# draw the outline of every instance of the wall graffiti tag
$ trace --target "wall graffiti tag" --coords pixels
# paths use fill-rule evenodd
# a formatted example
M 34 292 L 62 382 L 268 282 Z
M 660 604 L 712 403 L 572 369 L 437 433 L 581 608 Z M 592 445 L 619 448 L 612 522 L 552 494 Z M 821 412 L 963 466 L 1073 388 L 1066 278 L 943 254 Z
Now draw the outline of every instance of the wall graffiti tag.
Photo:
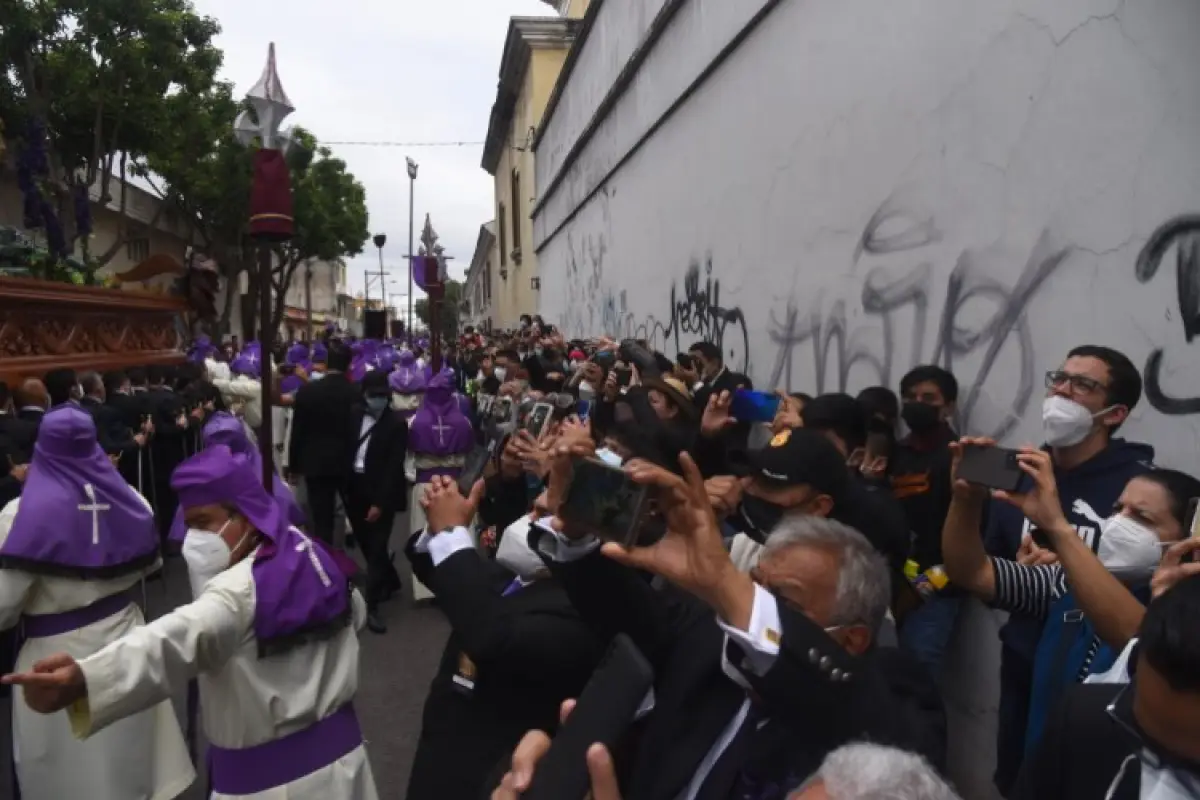
M 1185 342 L 1190 345 L 1200 331 L 1200 215 L 1183 215 L 1167 221 L 1152 234 L 1138 256 L 1135 274 L 1139 283 L 1146 283 L 1154 278 L 1171 247 L 1175 246 L 1178 308 L 1184 331 Z M 1180 398 L 1169 396 L 1162 387 L 1161 381 L 1165 349 L 1159 347 L 1150 352 L 1144 368 L 1145 395 L 1153 407 L 1161 413 L 1174 416 L 1200 414 L 1200 397 Z
M 879 385 L 894 387 L 900 378 L 895 355 L 901 334 L 896 312 L 911 307 L 914 316 L 909 336 L 913 363 L 936 363 L 953 372 L 964 357 L 980 353 L 980 367 L 959 398 L 960 428 L 971 431 L 972 415 L 1004 345 L 1014 338 L 1018 356 L 1017 378 L 1007 414 L 986 433 L 1000 439 L 1012 432 L 1040 393 L 1032 331 L 1024 312 L 1031 299 L 1068 257 L 1073 249 L 1054 246 L 1048 233 L 1042 233 L 1015 284 L 1008 286 L 994 277 L 976 252 L 964 249 L 947 280 L 945 297 L 931 346 L 927 347 L 926 334 L 934 288 L 934 264 L 925 261 L 903 270 L 881 265 L 869 270 L 863 284 L 860 304 L 871 326 L 851 326 L 845 301 L 837 300 L 824 310 L 820 298 L 806 314 L 789 301 L 782 319 L 772 313 L 767 333 L 777 352 L 769 383 L 777 388 L 791 389 L 796 349 L 811 344 L 816 385 L 803 387 L 808 392 L 847 391 L 853 369 L 865 369 Z M 862 235 L 855 259 L 914 251 L 941 240 L 931 216 L 904 210 L 889 199 L 873 216 Z M 973 300 L 991 301 L 995 311 L 982 320 L 964 310 Z M 909 224 L 899 232 L 884 235 L 881 230 L 894 227 L 903 219 Z
M 702 269 L 699 261 L 690 262 L 681 285 L 674 283 L 669 293 L 667 314 L 660 321 L 654 314 L 638 318 L 628 307 L 627 290 L 615 291 L 604 283 L 604 260 L 608 248 L 602 238 L 587 237 L 577 245 L 568 235 L 569 250 L 567 306 L 559 324 L 574 335 L 589 336 L 599 333 L 615 338 L 646 339 L 655 349 L 680 351 L 699 340 L 712 342 L 723 350 L 726 364 L 735 371 L 748 372 L 751 367 L 749 336 L 745 315 L 739 307 L 722 305 L 720 279 L 713 276 L 713 261 L 707 256 Z

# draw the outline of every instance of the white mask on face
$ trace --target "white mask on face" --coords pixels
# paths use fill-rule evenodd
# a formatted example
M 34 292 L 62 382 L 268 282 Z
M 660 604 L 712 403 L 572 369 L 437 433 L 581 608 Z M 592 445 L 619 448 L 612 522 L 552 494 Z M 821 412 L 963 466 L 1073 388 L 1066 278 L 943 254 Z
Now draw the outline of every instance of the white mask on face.
M 1149 578 L 1160 564 L 1162 556 L 1162 544 L 1154 532 L 1141 523 L 1123 514 L 1117 514 L 1102 522 L 1097 555 L 1102 564 L 1117 577 L 1128 580 L 1138 580 Z
M 505 383 L 507 376 L 507 369 L 504 367 L 495 367 L 493 371 L 494 377 L 501 383 Z
M 578 396 L 581 401 L 590 401 L 594 399 L 595 395 L 595 390 L 591 383 L 585 381 L 581 381 L 578 386 Z
M 1043 424 L 1046 443 L 1053 447 L 1069 447 L 1080 443 L 1087 437 L 1093 426 L 1095 418 L 1110 411 L 1112 407 L 1107 408 L 1094 415 L 1085 407 L 1074 401 L 1058 395 L 1045 398 L 1043 405 Z
M 608 448 L 601 448 L 595 451 L 596 458 L 607 465 L 618 468 L 623 466 L 624 460 L 620 455 Z
M 182 554 L 188 567 L 189 582 L 192 588 L 193 598 L 199 597 L 211 580 L 231 566 L 232 555 L 244 542 L 249 535 L 248 531 L 233 549 L 229 546 L 221 536 L 231 520 L 227 520 L 217 532 L 200 529 L 188 529 L 182 550 Z
M 528 537 L 533 520 L 527 516 L 519 519 L 506 528 L 502 535 L 496 556 L 496 561 L 525 581 L 531 580 L 546 569 L 544 562 L 528 545 Z

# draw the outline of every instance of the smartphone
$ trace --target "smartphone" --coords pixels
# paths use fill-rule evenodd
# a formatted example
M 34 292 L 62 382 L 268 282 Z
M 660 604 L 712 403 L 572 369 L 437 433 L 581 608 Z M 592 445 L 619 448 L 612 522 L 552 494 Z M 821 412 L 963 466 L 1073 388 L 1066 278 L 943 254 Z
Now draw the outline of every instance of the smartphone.
M 890 452 L 893 442 L 893 438 L 890 434 L 882 432 L 874 432 L 867 435 L 865 443 L 865 460 L 869 463 L 880 458 L 890 458 Z
M 642 375 L 648 375 L 656 373 L 658 369 L 657 361 L 652 353 L 635 340 L 624 340 L 619 347 L 619 354 L 622 360 L 636 367 Z
M 779 408 L 780 398 L 774 394 L 743 389 L 737 389 L 734 393 L 730 410 L 733 417 L 742 423 L 757 423 L 764 422 L 768 423 L 773 421 Z
M 1187 532 L 1188 537 L 1200 537 L 1200 498 L 1192 498 L 1189 502 L 1188 514 L 1189 526 Z M 1181 563 L 1190 563 L 1195 560 L 1196 552 L 1194 550 L 1185 554 L 1181 559 Z
M 477 446 L 470 452 L 465 460 L 463 469 L 459 476 L 457 483 L 461 495 L 466 498 L 483 475 L 489 462 L 494 454 L 497 444 L 496 438 L 491 438 L 486 446 Z
M 1030 535 L 1032 540 L 1039 548 L 1055 552 L 1052 540 L 1044 531 L 1039 528 L 1035 527 L 1030 530 Z
M 506 396 L 496 399 L 492 406 L 493 418 L 502 423 L 506 423 L 511 421 L 513 413 L 513 402 L 511 397 Z
M 1006 448 L 978 446 L 973 445 L 966 448 L 958 469 L 958 478 L 982 486 L 1009 492 L 1017 491 L 1024 475 L 1017 461 L 1018 451 Z
M 616 375 L 616 381 L 619 388 L 628 388 L 632 379 L 632 370 L 626 367 L 613 369 Z
M 586 752 L 595 743 L 603 744 L 611 751 L 631 724 L 654 682 L 654 672 L 647 660 L 625 633 L 615 635 L 609 649 L 596 668 L 577 700 L 574 710 L 558 731 L 545 755 L 538 763 L 529 787 L 522 795 L 523 800 L 582 800 L 590 792 L 590 779 L 586 763 Z
M 649 488 L 636 483 L 623 470 L 592 459 L 576 459 L 573 464 L 573 473 L 559 515 L 565 523 L 606 541 L 613 541 L 629 547 L 637 541 L 648 499 Z
M 554 406 L 549 403 L 540 402 L 535 404 L 527 419 L 526 430 L 539 442 L 544 436 L 553 420 Z

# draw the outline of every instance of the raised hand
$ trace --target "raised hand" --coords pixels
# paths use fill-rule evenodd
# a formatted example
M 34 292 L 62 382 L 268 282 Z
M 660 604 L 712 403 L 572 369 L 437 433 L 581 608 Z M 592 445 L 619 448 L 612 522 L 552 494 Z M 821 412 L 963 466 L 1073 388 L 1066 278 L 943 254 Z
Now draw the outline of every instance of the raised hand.
M 1200 563 L 1192 562 L 1183 562 L 1183 558 L 1189 554 L 1200 552 L 1200 538 L 1192 538 L 1186 539 L 1175 544 L 1167 550 L 1161 564 L 1154 574 L 1151 584 L 1153 598 L 1157 598 L 1185 578 L 1195 575 L 1200 575 Z
M 626 547 L 612 542 L 602 545 L 602 553 L 620 563 L 661 576 L 709 604 L 727 622 L 742 629 L 748 627 L 754 592 L 752 580 L 736 569 L 722 541 L 719 524 L 712 508 L 702 475 L 690 455 L 684 453 L 679 456 L 683 477 L 645 461 L 633 460 L 625 468 L 635 482 L 653 487 L 658 505 L 665 519 L 667 530 L 662 539 L 648 547 Z
M 995 490 L 991 493 L 994 498 L 1008 503 L 1019 509 L 1034 526 L 1049 533 L 1063 528 L 1066 523 L 1053 471 L 1053 464 L 1049 453 L 1030 446 L 1020 448 L 1017 458 L 1018 466 L 1033 479 L 1033 487 L 1024 493 L 1011 493 Z
M 491 794 L 491 800 L 518 800 L 530 786 L 538 763 L 550 749 L 551 739 L 543 731 L 529 731 L 522 739 L 514 751 L 510 769 L 503 777 L 500 786 Z M 591 781 L 590 800 L 621 800 L 614 764 L 607 748 L 600 744 L 594 744 L 587 750 L 586 761 Z M 560 711 L 560 722 L 565 722 L 574 707 L 575 701 L 565 700 Z
M 34 663 L 31 672 L 9 674 L 0 679 L 3 684 L 22 686 L 26 704 L 33 710 L 42 714 L 51 714 L 62 710 L 86 696 L 87 690 L 84 676 L 75 659 L 65 653 L 60 653 Z
M 474 518 L 478 506 L 484 495 L 485 485 L 482 480 L 476 482 L 469 496 L 465 498 L 461 495 L 455 480 L 445 476 L 435 476 L 421 499 L 422 506 L 426 513 L 428 531 L 433 534 L 454 528 L 468 526 Z
M 704 411 L 701 422 L 701 434 L 706 437 L 715 437 L 719 435 L 727 428 L 737 423 L 731 412 L 733 397 L 732 393 L 727 390 L 711 396 Z

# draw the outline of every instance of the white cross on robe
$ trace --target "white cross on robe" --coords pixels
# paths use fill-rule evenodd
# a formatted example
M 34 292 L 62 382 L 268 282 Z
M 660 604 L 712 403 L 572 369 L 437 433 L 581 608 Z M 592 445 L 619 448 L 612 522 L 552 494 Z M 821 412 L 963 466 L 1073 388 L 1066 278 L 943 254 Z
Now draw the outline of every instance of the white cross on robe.
M 253 352 L 248 354 L 247 359 L 251 365 L 256 364 L 259 360 L 257 355 Z
M 98 503 L 96 494 L 93 485 L 89 483 L 85 483 L 83 487 L 84 492 L 90 502 L 85 504 L 79 504 L 78 510 L 91 513 L 93 525 L 93 545 L 99 545 L 99 512 L 111 510 L 111 505 Z
M 444 438 L 444 431 L 453 429 L 449 426 L 445 425 L 442 416 L 437 416 L 438 424 L 433 425 L 432 429 L 437 431 L 439 436 L 439 444 L 443 446 L 445 445 Z
M 308 558 L 316 571 L 325 587 L 332 587 L 332 582 L 329 576 L 315 551 L 311 540 L 301 532 L 297 531 L 301 537 L 302 541 L 296 545 L 295 552 L 303 552 L 307 551 Z

